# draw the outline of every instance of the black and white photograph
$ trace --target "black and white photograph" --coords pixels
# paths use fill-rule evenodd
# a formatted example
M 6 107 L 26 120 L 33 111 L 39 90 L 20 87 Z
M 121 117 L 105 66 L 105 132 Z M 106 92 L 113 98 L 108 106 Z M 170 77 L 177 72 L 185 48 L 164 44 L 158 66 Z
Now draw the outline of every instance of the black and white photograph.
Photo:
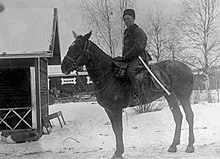
M 220 159 L 220 0 L 0 0 L 0 159 Z

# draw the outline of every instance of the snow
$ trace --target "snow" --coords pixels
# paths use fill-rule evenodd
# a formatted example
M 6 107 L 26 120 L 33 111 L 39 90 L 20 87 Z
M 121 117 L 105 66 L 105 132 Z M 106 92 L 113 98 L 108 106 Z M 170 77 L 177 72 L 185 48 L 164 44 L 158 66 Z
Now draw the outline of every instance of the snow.
M 83 159 L 102 159 L 111 158 L 115 149 L 115 138 L 109 120 L 102 107 L 100 107 L 96 102 L 75 103 L 57 104 L 50 106 L 50 113 L 62 111 L 64 117 L 67 124 L 62 129 L 57 119 L 53 119 L 52 122 L 53 127 L 49 135 L 45 134 L 38 141 L 19 144 L 10 144 L 0 141 L 0 158 L 7 159 L 21 158 L 22 159 Z M 175 127 L 172 115 L 168 107 L 165 107 L 163 110 L 155 112 L 140 114 L 138 115 L 134 113 L 132 108 L 127 108 L 123 114 L 124 132 L 124 141 L 125 149 L 124 158 L 127 159 L 176 159 L 220 159 L 220 103 L 215 103 L 211 104 L 207 103 L 201 103 L 192 106 L 195 115 L 194 130 L 196 142 L 195 143 L 195 152 L 191 154 L 185 153 L 185 151 L 188 141 L 188 126 L 186 120 L 183 120 L 181 142 L 176 153 L 169 153 L 167 150 L 172 141 Z

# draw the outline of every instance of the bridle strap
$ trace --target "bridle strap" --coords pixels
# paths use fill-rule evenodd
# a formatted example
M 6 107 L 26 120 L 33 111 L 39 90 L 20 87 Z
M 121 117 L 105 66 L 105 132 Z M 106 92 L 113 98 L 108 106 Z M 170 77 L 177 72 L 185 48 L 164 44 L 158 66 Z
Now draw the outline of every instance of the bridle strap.
M 83 51 L 83 52 L 80 57 L 76 60 L 75 60 L 69 56 L 67 54 L 65 57 L 72 62 L 73 62 L 72 67 L 76 68 L 78 67 L 77 65 L 81 62 L 83 58 L 87 53 L 88 56 L 88 53 L 93 53 L 89 50 L 90 46 L 90 42 L 91 44 L 90 40 L 87 40 L 84 46 Z M 93 94 L 94 93 L 98 93 L 104 90 L 109 84 L 113 78 L 114 76 L 112 75 L 108 80 L 107 82 L 101 89 L 93 91 L 94 92 L 90 92 Z M 77 77 L 78 75 L 78 70 L 77 72 Z
M 67 54 L 65 57 L 72 62 L 75 63 L 75 60 L 72 60 L 74 59 L 69 56 Z
M 67 55 L 66 54 L 66 58 L 72 62 L 72 67 L 79 67 L 77 65 L 81 62 L 84 56 L 87 52 L 91 52 L 89 50 L 90 45 L 90 41 L 88 39 L 85 43 L 82 54 L 80 56 L 77 60 L 75 60 L 71 57 Z

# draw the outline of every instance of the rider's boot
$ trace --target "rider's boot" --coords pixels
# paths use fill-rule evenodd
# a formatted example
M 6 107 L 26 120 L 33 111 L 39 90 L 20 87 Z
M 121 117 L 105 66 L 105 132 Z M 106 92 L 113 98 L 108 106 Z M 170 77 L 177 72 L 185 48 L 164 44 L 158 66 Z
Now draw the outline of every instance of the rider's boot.
M 132 101 L 130 106 L 132 106 L 141 105 L 142 103 L 142 94 L 141 96 L 142 93 L 141 86 L 138 80 L 137 79 L 133 79 L 132 81 L 133 91 L 134 92 L 133 95 Z

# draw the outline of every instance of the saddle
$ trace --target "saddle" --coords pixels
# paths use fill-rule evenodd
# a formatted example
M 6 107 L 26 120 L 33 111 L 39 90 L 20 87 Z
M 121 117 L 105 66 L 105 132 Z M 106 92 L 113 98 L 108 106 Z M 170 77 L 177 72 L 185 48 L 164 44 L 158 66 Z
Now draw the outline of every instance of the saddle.
M 142 68 L 144 69 L 140 70 L 136 76 L 137 76 L 140 82 L 145 87 L 150 87 L 151 90 L 155 92 L 162 92 L 164 91 L 154 78 L 153 78 L 145 68 Z M 149 66 L 151 70 L 153 73 L 165 88 L 169 90 L 170 88 L 170 80 L 167 74 L 156 65 L 154 64 L 153 64 Z M 126 62 L 118 62 L 114 61 L 114 72 L 115 72 L 114 76 L 117 78 L 125 78 L 126 76 L 126 70 L 128 66 L 128 63 Z
M 126 72 L 128 65 L 128 63 L 126 62 L 120 62 L 114 61 L 113 64 L 114 68 L 113 66 L 114 70 L 114 76 L 117 78 L 124 78 L 126 76 Z
M 154 64 L 155 65 L 151 65 L 150 68 L 153 73 L 161 83 L 166 89 L 170 90 L 170 80 L 167 74 L 156 65 Z M 151 90 L 156 92 L 160 92 L 164 91 L 155 79 L 151 76 L 150 77 L 151 80 L 150 85 Z

